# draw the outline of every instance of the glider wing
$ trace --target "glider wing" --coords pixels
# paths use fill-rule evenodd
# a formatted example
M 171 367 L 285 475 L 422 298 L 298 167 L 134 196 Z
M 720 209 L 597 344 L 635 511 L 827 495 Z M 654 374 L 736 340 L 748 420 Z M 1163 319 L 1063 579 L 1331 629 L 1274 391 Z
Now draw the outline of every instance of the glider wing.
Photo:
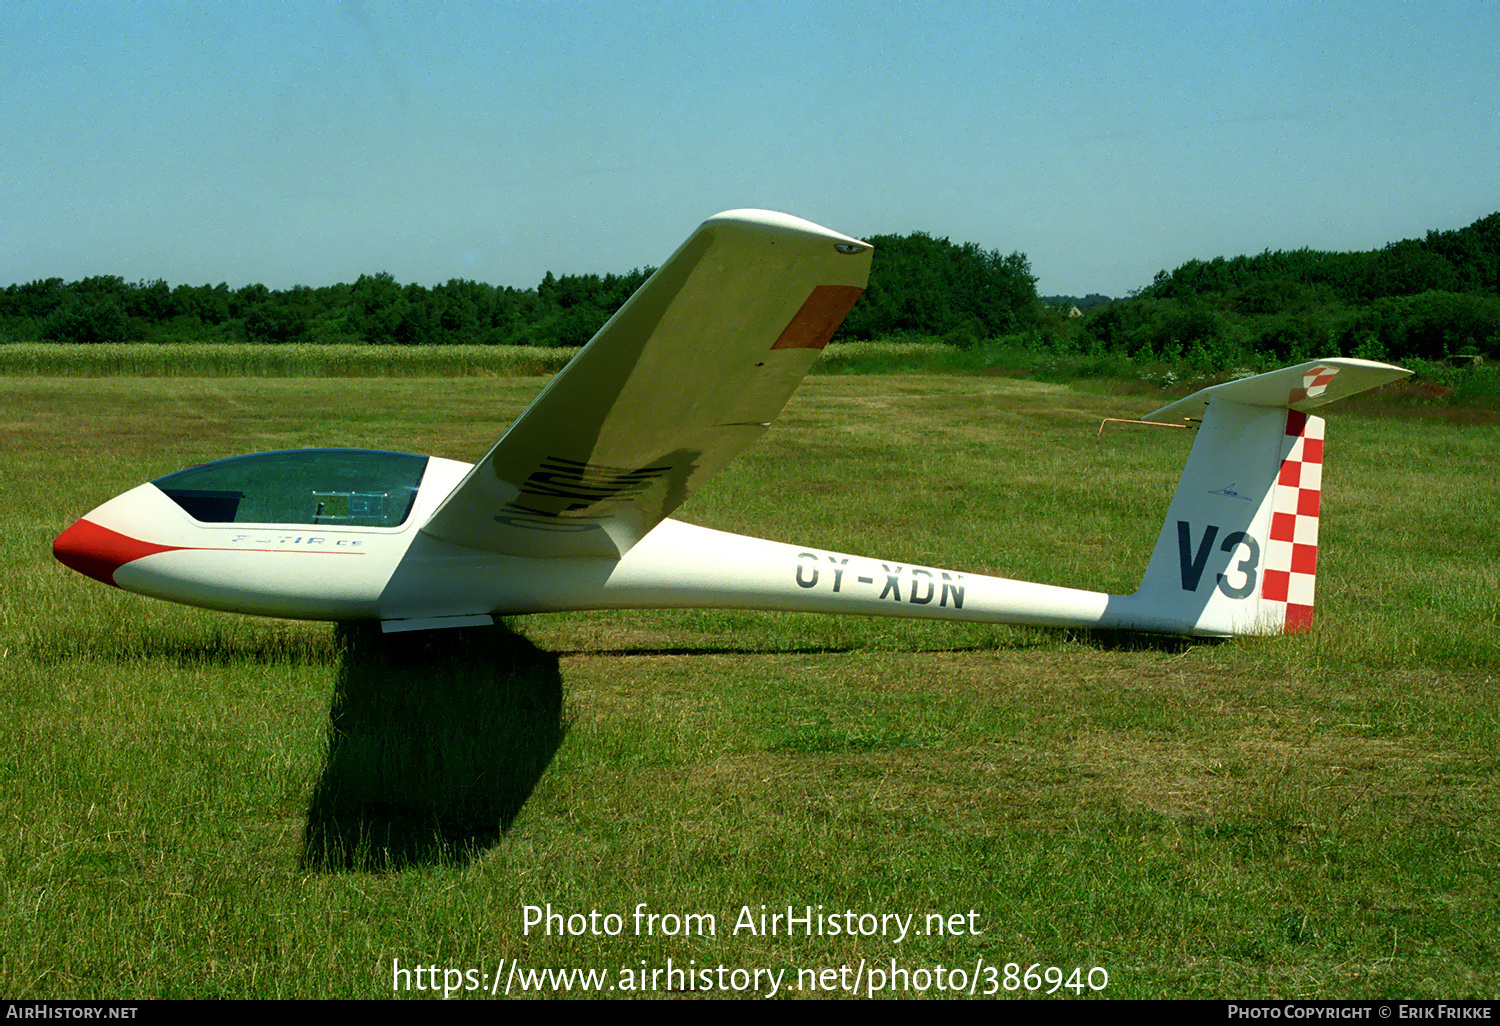
M 486 551 L 523 556 L 621 556 L 696 489 L 760 436 L 780 411 L 867 284 L 872 252 L 870 245 L 785 214 L 738 209 L 707 220 L 550 383 L 421 528 L 429 536 Z

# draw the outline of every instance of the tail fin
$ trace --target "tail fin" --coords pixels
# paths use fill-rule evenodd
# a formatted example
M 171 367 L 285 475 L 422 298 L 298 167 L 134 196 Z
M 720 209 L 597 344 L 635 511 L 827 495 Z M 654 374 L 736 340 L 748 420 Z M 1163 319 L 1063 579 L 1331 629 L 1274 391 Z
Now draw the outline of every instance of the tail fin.
M 1196 634 L 1279 634 L 1305 630 L 1312 624 L 1324 443 L 1324 420 L 1306 411 L 1410 374 L 1398 367 L 1363 360 L 1335 359 L 1309 363 L 1210 387 L 1147 416 L 1147 420 L 1168 421 L 1200 414 L 1203 420 L 1139 590 L 1127 600 L 1131 619 L 1142 628 Z

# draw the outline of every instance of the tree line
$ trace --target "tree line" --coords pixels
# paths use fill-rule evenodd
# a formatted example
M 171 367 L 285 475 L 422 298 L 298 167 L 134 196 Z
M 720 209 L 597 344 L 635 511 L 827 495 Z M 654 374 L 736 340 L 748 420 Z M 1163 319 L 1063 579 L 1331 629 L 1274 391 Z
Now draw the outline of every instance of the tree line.
M 546 275 L 535 288 L 522 289 L 457 278 L 435 286 L 399 283 L 388 272 L 362 276 L 352 284 L 270 290 L 263 285 L 170 285 L 164 281 L 130 283 L 117 276 L 98 276 L 70 282 L 55 278 L 11 285 L 0 292 L 0 339 L 72 342 L 203 341 L 577 346 L 585 343 L 652 273 L 651 267 L 618 274 Z M 872 236 L 877 253 L 868 290 L 836 338 L 870 339 L 909 334 L 947 337 L 962 344 L 1021 331 L 1035 322 L 1036 283 L 1024 254 L 1002 254 L 921 234 Z
M 1255 256 L 1190 260 L 1124 299 L 1091 307 L 1083 317 L 1067 318 L 1059 301 L 1044 304 L 1039 316 L 1039 334 L 1055 348 L 1147 358 L 1191 358 L 1210 364 L 1262 357 L 1286 362 L 1337 355 L 1387 360 L 1421 359 L 1432 361 L 1500 355 L 1500 212 L 1455 231 L 1429 231 L 1423 239 L 1407 239 L 1366 252 L 1267 251 Z
M 1039 301 L 1027 258 L 923 234 L 870 236 L 876 250 L 869 286 L 833 340 L 942 340 L 968 348 L 997 339 L 1034 350 L 1197 362 L 1211 366 L 1340 355 L 1392 360 L 1500 355 L 1500 212 L 1460 230 L 1434 232 L 1368 252 L 1284 251 L 1186 262 L 1123 299 L 1052 297 Z M 458 278 L 433 286 L 398 283 L 388 272 L 362 276 L 352 284 L 270 290 L 263 285 L 169 285 L 163 281 L 128 283 L 119 277 L 98 276 L 71 282 L 52 277 L 0 289 L 0 340 L 49 340 L 66 342 L 209 341 L 575 346 L 585 343 L 654 270 L 643 268 L 620 274 L 547 274 L 537 286 L 523 289 Z

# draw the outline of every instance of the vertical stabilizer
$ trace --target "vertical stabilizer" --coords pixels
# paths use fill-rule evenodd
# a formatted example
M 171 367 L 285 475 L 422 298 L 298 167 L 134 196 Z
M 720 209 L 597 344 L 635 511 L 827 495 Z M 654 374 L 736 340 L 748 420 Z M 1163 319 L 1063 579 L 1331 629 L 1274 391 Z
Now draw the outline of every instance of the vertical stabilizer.
M 1169 420 L 1201 413 L 1201 425 L 1141 584 L 1135 595 L 1111 601 L 1111 620 L 1138 629 L 1209 635 L 1292 633 L 1310 628 L 1313 614 L 1326 421 L 1306 411 L 1410 374 L 1398 367 L 1359 360 L 1327 360 L 1305 364 L 1208 388 L 1147 416 L 1149 420 Z
M 1128 602 L 1143 627 L 1201 634 L 1279 633 L 1307 628 L 1312 615 L 1324 419 L 1295 411 L 1218 400 L 1208 408 L 1141 585 Z

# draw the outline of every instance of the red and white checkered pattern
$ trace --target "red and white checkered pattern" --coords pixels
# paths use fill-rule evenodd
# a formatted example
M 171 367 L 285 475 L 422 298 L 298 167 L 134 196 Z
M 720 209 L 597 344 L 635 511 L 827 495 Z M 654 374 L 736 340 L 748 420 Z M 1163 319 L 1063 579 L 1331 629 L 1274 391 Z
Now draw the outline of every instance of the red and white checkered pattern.
M 1282 449 L 1282 461 L 1274 492 L 1262 587 L 1262 600 L 1284 605 L 1284 633 L 1293 633 L 1308 629 L 1312 620 L 1317 554 L 1317 540 L 1325 425 L 1324 419 L 1288 409 Z
M 1291 390 L 1288 395 L 1287 405 L 1290 406 L 1305 399 L 1317 397 L 1324 393 L 1328 386 L 1339 373 L 1338 368 L 1320 365 L 1313 368 L 1303 375 L 1303 384 L 1301 388 Z

